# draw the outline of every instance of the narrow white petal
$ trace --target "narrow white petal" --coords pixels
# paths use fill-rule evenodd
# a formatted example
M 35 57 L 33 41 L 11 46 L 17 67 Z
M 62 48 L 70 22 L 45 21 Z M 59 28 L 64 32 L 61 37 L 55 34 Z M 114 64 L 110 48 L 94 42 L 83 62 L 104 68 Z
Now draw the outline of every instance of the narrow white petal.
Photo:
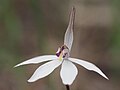
M 108 78 L 98 67 L 91 63 L 86 61 L 74 58 L 69 58 L 69 60 L 80 65 L 89 70 L 97 72 L 99 74 L 105 78 L 108 79 Z
M 46 61 L 57 59 L 57 56 L 55 55 L 44 55 L 42 56 L 34 57 L 34 58 L 27 60 L 19 64 L 18 64 L 15 66 L 13 67 L 17 67 L 22 65 L 31 64 L 35 64 L 40 63 Z
M 28 81 L 29 82 L 33 82 L 46 76 L 53 72 L 55 68 L 57 68 L 62 62 L 58 60 L 53 60 L 55 61 L 51 61 L 46 63 L 42 65 L 36 70 L 32 76 Z
M 61 69 L 60 74 L 63 84 L 67 85 L 71 85 L 75 79 L 78 73 L 78 71 L 75 65 L 71 62 L 67 60 L 64 60 L 62 64 L 62 65 Z
M 75 8 L 73 6 L 70 16 L 69 24 L 65 34 L 64 40 L 64 44 L 69 48 L 70 51 L 72 46 L 73 40 L 73 30 L 74 26 L 75 12 Z

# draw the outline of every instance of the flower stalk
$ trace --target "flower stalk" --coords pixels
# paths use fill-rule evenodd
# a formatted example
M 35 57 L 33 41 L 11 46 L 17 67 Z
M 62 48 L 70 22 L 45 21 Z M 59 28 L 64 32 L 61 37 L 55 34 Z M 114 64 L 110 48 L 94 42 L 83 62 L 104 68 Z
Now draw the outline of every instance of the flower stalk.
M 66 85 L 66 90 L 70 90 L 70 89 L 69 85 Z

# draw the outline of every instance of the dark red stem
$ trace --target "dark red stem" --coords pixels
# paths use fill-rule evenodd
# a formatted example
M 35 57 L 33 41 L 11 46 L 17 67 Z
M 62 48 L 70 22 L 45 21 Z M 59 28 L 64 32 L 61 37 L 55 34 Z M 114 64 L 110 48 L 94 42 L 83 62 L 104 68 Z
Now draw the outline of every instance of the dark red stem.
M 70 90 L 70 89 L 69 85 L 66 85 L 66 90 Z

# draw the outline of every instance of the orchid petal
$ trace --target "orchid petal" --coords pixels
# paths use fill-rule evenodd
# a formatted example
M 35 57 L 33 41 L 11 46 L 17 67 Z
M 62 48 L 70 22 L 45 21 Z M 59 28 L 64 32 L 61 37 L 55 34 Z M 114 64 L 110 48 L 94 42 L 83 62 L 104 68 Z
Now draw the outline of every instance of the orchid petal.
M 18 64 L 15 66 L 13 67 L 17 67 L 22 65 L 31 64 L 35 64 L 43 62 L 52 60 L 57 59 L 57 56 L 55 55 L 44 55 L 42 56 L 34 57 L 34 58 L 27 60 L 19 64 Z
M 73 30 L 74 26 L 75 12 L 75 8 L 73 6 L 70 16 L 69 24 L 65 34 L 64 41 L 64 45 L 66 45 L 69 49 L 70 51 L 72 46 L 73 40 Z
M 56 69 L 62 62 L 58 60 L 53 60 L 55 61 L 51 61 L 44 64 L 37 69 L 32 76 L 28 81 L 29 82 L 33 82 L 46 76 L 53 72 L 55 68 Z
M 97 72 L 99 74 L 105 78 L 108 79 L 108 78 L 98 67 L 91 63 L 86 61 L 74 58 L 69 58 L 69 60 L 80 65 L 89 70 Z
M 78 71 L 75 65 L 71 62 L 67 60 L 64 60 L 62 64 L 62 65 L 61 69 L 60 74 L 62 81 L 65 85 L 71 85 L 75 79 L 78 73 Z

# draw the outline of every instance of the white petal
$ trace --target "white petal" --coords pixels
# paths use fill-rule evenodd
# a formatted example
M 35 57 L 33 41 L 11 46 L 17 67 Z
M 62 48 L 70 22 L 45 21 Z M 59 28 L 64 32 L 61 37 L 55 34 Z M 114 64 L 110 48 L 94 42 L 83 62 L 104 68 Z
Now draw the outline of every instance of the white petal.
M 64 45 L 66 45 L 69 49 L 70 51 L 72 46 L 73 40 L 73 30 L 74 26 L 75 12 L 75 8 L 73 6 L 70 16 L 69 24 L 65 34 L 64 41 Z
M 42 56 L 34 57 L 34 58 L 27 60 L 19 64 L 18 64 L 15 66 L 13 67 L 17 67 L 22 65 L 31 64 L 35 64 L 40 63 L 46 61 L 48 61 L 52 60 L 57 59 L 57 56 L 55 55 L 44 55 Z
M 71 85 L 76 77 L 78 73 L 78 71 L 75 65 L 71 62 L 67 60 L 64 60 L 62 66 L 60 73 L 61 78 L 63 83 L 66 85 Z
M 105 78 L 108 79 L 107 77 L 98 67 L 91 63 L 86 61 L 74 58 L 69 58 L 69 60 L 80 65 L 89 70 L 95 71 L 96 72 Z
M 51 61 L 44 64 L 37 69 L 32 76 L 28 81 L 29 82 L 33 82 L 48 75 L 54 71 L 54 69 L 58 67 L 62 62 L 58 60 L 53 60 L 55 61 Z

